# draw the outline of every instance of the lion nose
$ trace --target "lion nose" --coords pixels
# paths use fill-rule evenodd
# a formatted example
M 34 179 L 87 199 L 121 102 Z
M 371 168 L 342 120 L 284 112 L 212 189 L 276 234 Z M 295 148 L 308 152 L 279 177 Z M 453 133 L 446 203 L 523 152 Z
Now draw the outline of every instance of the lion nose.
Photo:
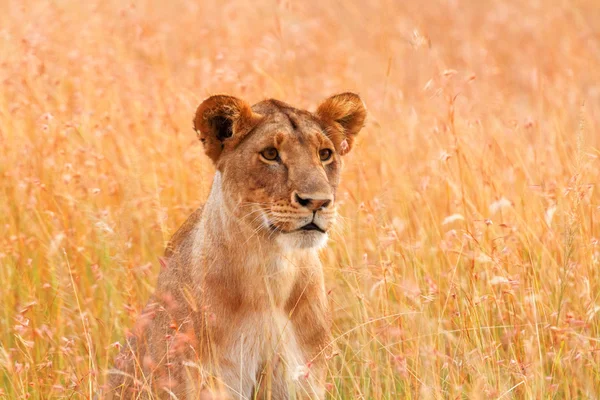
M 323 195 L 311 194 L 313 195 L 305 194 L 300 194 L 295 192 L 293 198 L 293 202 L 312 211 L 316 211 L 327 207 L 331 204 L 332 200 L 332 196 L 328 195 Z

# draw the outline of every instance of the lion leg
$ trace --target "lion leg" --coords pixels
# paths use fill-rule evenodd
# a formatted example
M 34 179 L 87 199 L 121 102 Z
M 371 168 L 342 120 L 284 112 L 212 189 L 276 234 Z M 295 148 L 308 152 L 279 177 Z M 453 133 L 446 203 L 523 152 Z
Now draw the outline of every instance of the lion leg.
M 231 399 L 240 400 L 247 400 L 251 399 L 257 380 L 257 376 L 259 373 L 260 358 L 259 347 L 257 343 L 260 337 L 254 334 L 249 334 L 248 330 L 240 329 L 235 336 L 231 336 L 219 344 L 208 369 L 210 375 L 215 377 L 220 390 L 226 392 Z
M 326 355 L 331 352 L 330 343 L 331 345 L 330 321 L 327 309 L 326 297 L 321 285 L 317 284 L 309 285 L 305 287 L 311 301 L 299 301 L 292 315 L 292 321 L 299 349 L 299 353 L 303 355 L 303 363 L 298 365 L 297 369 L 293 374 L 293 379 L 296 383 L 298 398 L 317 399 L 323 399 L 325 395 L 326 363 Z
M 218 377 L 224 391 L 226 391 L 231 399 L 240 400 L 248 400 L 252 398 L 253 390 L 256 384 L 257 363 L 249 360 L 249 363 L 241 362 L 241 358 L 236 360 L 229 358 L 229 359 L 221 361 L 219 368 L 220 372 Z

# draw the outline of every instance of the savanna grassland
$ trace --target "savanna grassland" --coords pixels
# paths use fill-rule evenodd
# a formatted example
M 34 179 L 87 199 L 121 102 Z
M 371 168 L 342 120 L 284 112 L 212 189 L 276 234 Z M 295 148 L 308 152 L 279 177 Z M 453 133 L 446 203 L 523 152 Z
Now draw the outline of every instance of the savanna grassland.
M 206 199 L 214 170 L 192 131 L 192 117 L 198 103 L 209 94 L 229 93 L 253 103 L 272 96 L 309 110 L 330 94 L 345 91 L 360 92 L 369 110 L 368 122 L 346 163 L 339 195 L 341 222 L 323 255 L 337 353 L 328 362 L 327 388 L 331 399 L 600 399 L 600 111 L 600 6 L 597 0 L 550 1 L 424 1 L 335 2 L 237 1 L 54 1 L 2 1 L 0 16 L 0 399 L 90 398 L 99 392 L 121 342 L 153 290 L 164 245 L 184 219 Z

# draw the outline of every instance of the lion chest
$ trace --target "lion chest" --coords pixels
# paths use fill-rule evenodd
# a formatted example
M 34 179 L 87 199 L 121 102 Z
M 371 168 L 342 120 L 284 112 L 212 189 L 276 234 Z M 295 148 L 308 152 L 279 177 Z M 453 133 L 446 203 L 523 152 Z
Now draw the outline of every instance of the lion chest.
M 242 333 L 248 364 L 259 368 L 263 370 L 275 370 L 286 371 L 286 375 L 289 377 L 294 375 L 298 369 L 303 367 L 306 363 L 302 350 L 293 325 L 287 315 L 282 310 L 269 313 L 264 313 L 256 315 L 254 320 L 249 320 L 246 331 Z
M 290 259 L 281 257 L 259 269 L 262 273 L 256 274 L 256 280 L 252 289 L 259 297 L 258 302 L 267 313 L 271 313 L 283 310 L 291 295 L 299 277 L 300 268 L 299 264 Z

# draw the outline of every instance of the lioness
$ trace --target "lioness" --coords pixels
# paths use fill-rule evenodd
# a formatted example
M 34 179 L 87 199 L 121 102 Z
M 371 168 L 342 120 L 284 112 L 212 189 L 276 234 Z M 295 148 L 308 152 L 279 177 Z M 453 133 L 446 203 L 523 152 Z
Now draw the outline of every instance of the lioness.
M 194 212 L 173 236 L 166 250 L 155 293 L 144 310 L 110 372 L 108 397 L 116 398 L 213 398 L 220 392 L 222 398 L 324 398 L 325 359 L 330 341 L 330 321 L 321 265 L 316 251 L 324 245 L 335 218 L 335 201 L 342 163 L 341 156 L 348 152 L 365 121 L 366 110 L 358 94 L 344 93 L 327 98 L 313 114 L 276 100 L 266 100 L 251 106 L 239 98 L 223 95 L 212 96 L 199 104 L 193 124 L 207 154 L 217 168 L 209 197 L 204 207 Z

